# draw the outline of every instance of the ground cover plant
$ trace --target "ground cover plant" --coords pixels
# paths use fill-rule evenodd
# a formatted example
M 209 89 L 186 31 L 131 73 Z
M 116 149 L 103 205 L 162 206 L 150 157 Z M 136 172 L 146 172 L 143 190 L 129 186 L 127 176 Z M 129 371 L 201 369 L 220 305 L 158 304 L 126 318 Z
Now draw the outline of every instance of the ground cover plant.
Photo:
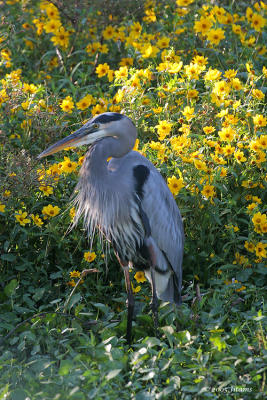
M 0 0 L 1 19 L 0 32 L 0 153 L 0 236 L 1 242 L 0 265 L 0 399 L 207 399 L 262 399 L 266 390 L 266 325 L 264 292 L 266 279 L 267 224 L 266 213 L 266 150 L 267 144 L 265 104 L 267 71 L 266 60 L 266 3 L 250 1 L 151 0 L 143 1 L 45 1 Z M 150 288 L 141 272 L 131 272 L 137 307 L 132 348 L 126 345 L 126 296 L 123 276 L 112 252 L 95 237 L 91 247 L 81 222 L 74 230 L 68 231 L 76 211 L 69 203 L 86 149 L 69 149 L 43 161 L 35 157 L 50 144 L 72 132 L 93 116 L 105 111 L 121 112 L 131 117 L 138 128 L 139 137 L 135 148 L 152 161 L 164 177 L 177 201 L 183 217 L 186 237 L 183 270 L 183 304 L 179 310 L 164 302 L 159 309 L 159 336 L 155 337 L 150 309 Z M 84 269 L 93 270 L 85 276 L 81 275 Z

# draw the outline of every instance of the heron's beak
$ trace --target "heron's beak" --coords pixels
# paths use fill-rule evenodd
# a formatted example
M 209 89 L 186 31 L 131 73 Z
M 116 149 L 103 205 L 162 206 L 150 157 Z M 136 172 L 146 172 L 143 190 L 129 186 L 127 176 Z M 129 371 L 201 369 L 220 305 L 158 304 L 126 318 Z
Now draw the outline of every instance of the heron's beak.
M 49 147 L 37 156 L 38 159 L 51 155 L 61 150 L 65 149 L 69 147 L 77 147 L 86 144 L 92 143 L 99 138 L 103 136 L 103 132 L 99 131 L 94 125 L 90 126 L 84 126 L 79 129 L 70 135 L 60 140 L 54 144 Z

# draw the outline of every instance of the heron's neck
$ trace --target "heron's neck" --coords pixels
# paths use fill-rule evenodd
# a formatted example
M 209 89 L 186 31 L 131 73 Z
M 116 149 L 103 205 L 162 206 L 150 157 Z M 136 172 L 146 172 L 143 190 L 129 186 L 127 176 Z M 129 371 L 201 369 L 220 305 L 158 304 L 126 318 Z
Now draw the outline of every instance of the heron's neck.
M 105 184 L 107 182 L 111 183 L 110 181 L 112 178 L 108 169 L 108 158 L 112 157 L 115 158 L 120 158 L 125 155 L 133 148 L 134 144 L 129 141 L 124 142 L 120 139 L 116 139 L 112 137 L 107 137 L 92 145 L 87 153 L 80 173 L 80 178 L 83 179 L 89 180 L 92 184 L 101 182 L 101 184 Z

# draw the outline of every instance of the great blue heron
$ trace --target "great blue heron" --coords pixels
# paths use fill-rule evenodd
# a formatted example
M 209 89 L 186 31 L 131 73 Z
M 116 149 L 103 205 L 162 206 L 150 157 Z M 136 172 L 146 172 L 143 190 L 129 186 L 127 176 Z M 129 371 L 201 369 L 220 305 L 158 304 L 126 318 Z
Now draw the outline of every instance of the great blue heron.
M 157 313 L 158 303 L 157 298 L 179 305 L 181 302 L 182 264 L 184 240 L 183 225 L 180 213 L 174 198 L 164 180 L 153 164 L 138 152 L 132 150 L 136 141 L 137 131 L 131 119 L 119 113 L 106 112 L 93 118 L 79 129 L 51 146 L 40 154 L 38 158 L 50 155 L 67 147 L 75 147 L 83 145 L 91 145 L 86 155 L 80 171 L 77 187 L 78 192 L 75 202 L 77 207 L 76 222 L 83 214 L 85 225 L 91 236 L 97 227 L 100 234 L 106 238 L 113 246 L 118 260 L 124 271 L 128 299 L 127 340 L 130 344 L 133 312 L 134 308 L 134 300 L 129 273 L 130 266 L 143 270 L 152 287 L 152 310 L 156 329 L 158 321 Z

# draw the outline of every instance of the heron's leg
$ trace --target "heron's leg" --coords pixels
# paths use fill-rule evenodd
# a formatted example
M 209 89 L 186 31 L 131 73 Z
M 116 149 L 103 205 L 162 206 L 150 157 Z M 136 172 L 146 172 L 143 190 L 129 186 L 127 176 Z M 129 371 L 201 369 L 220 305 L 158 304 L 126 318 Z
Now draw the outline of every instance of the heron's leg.
M 132 322 L 134 310 L 134 299 L 131 282 L 130 280 L 129 269 L 129 265 L 121 261 L 117 255 L 118 260 L 124 272 L 125 282 L 127 293 L 127 307 L 128 311 L 127 316 L 127 332 L 126 336 L 127 342 L 130 346 L 131 342 L 131 338 Z
M 134 308 L 134 298 L 130 279 L 129 270 L 129 266 L 125 266 L 123 267 L 124 273 L 126 286 L 127 292 L 127 306 L 128 310 L 127 321 L 127 332 L 126 339 L 127 337 L 127 342 L 130 346 L 131 342 L 131 337 L 132 323 Z
M 156 338 L 158 335 L 158 300 L 156 292 L 155 277 L 155 270 L 152 266 L 151 271 L 152 290 L 152 296 L 151 309 L 153 314 L 154 322 L 155 332 Z
M 158 335 L 158 300 L 156 291 L 155 274 L 155 268 L 157 264 L 156 260 L 156 256 L 153 244 L 151 242 L 147 244 L 148 251 L 149 251 L 151 266 L 151 273 L 152 293 L 152 298 L 151 307 L 153 315 L 154 321 L 155 333 L 157 337 Z

